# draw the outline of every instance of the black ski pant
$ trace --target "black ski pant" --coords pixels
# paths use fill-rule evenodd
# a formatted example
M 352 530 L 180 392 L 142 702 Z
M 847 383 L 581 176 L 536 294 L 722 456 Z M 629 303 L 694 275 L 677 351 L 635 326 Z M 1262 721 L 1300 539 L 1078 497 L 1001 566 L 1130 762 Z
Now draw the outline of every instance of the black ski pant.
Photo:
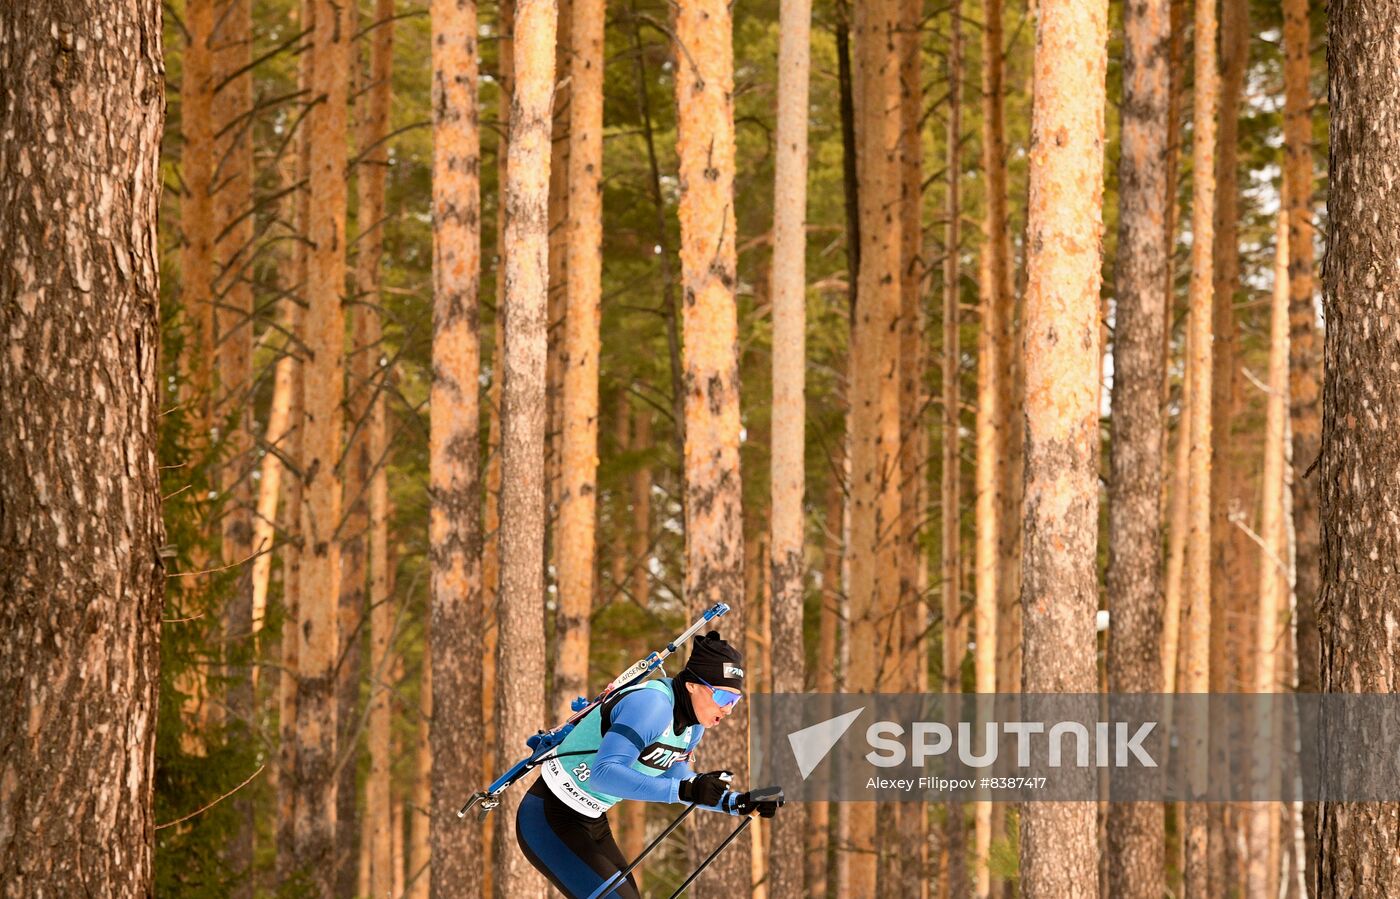
M 570 808 L 556 797 L 542 778 L 538 778 L 521 801 L 516 818 L 516 835 L 519 846 L 532 865 L 547 877 L 552 884 L 570 899 L 588 899 L 597 889 L 628 865 L 615 841 L 606 814 L 596 818 L 587 817 Z M 636 883 L 630 874 L 604 895 L 620 899 L 641 899 Z

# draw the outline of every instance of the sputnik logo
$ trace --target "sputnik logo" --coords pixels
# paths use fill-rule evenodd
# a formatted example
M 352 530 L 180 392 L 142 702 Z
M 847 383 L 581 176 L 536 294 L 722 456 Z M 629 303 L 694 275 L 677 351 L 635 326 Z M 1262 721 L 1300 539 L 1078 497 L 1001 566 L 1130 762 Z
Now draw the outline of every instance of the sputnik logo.
M 863 707 L 791 733 L 787 737 L 798 765 L 801 776 L 805 780 L 830 752 L 866 708 Z

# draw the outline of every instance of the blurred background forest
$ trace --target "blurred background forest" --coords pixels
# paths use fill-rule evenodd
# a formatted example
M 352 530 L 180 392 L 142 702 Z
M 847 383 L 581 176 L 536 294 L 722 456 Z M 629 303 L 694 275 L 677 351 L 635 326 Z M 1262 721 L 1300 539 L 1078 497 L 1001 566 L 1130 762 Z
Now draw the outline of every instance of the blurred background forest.
M 313 891 L 291 856 L 286 744 L 302 740 L 287 712 L 296 616 L 286 589 L 302 535 L 297 515 L 303 460 L 292 449 L 293 362 L 304 361 L 306 215 L 319 203 L 298 163 L 312 96 L 302 65 L 311 41 L 300 0 L 256 0 L 240 22 L 237 2 L 170 0 L 165 8 L 168 117 L 161 160 L 162 489 L 172 571 L 163 623 L 156 793 L 156 893 L 169 896 L 290 896 Z M 368 895 L 387 876 L 393 896 L 429 895 L 427 639 L 431 614 L 430 447 L 434 323 L 433 104 L 431 25 L 426 0 L 351 0 L 344 360 L 345 455 L 334 464 L 345 479 L 339 597 L 300 595 L 300 602 L 333 602 L 342 640 L 333 670 L 339 733 L 335 895 Z M 680 446 L 681 247 L 673 9 L 655 0 L 620 0 L 607 7 L 603 79 L 601 319 L 598 344 L 596 518 L 586 641 L 588 694 L 685 626 L 685 487 Z M 980 292 L 986 210 L 983 3 L 919 3 L 921 177 L 918 212 L 919 447 L 909 490 L 921 510 L 908 534 L 917 550 L 919 638 L 909 640 L 930 690 L 951 676 L 963 690 L 980 689 L 966 623 L 945 641 L 947 564 L 953 565 L 957 616 L 974 615 Z M 1264 460 L 1271 296 L 1283 167 L 1283 10 L 1275 0 L 1222 0 L 1242 32 L 1221 59 L 1239 65 L 1238 97 L 1221 99 L 1220 158 L 1233 161 L 1237 180 L 1219 179 L 1216 232 L 1227 196 L 1235 217 L 1224 291 L 1231 331 L 1215 340 L 1234 381 L 1214 464 L 1228 473 L 1225 641 L 1229 690 L 1249 690 Z M 806 230 L 804 689 L 843 689 L 849 571 L 843 576 L 853 291 L 851 137 L 841 89 L 850 83 L 850 13 L 843 0 L 817 0 L 812 11 Z M 771 294 L 779 10 L 777 0 L 733 5 L 735 206 L 744 586 L 725 631 L 744 629 L 753 690 L 773 685 L 769 524 L 774 339 Z M 485 484 L 480 652 L 444 663 L 482 671 L 489 719 L 494 685 L 535 674 L 494 657 L 498 552 L 503 195 L 501 175 L 512 9 L 492 0 L 478 8 L 481 261 L 478 465 Z M 1163 472 L 1171 482 L 1182 421 L 1192 192 L 1191 7 L 1172 2 L 1170 165 L 1174 165 Z M 556 633 L 563 400 L 564 279 L 556 260 L 570 85 L 562 69 L 555 104 L 546 440 L 545 679 L 549 726 L 559 718 Z M 1013 295 L 1024 293 L 1034 9 L 1010 0 L 1003 14 L 1005 190 Z M 1122 3 L 1112 0 L 1105 116 L 1100 574 L 1109 565 L 1108 504 L 1123 58 Z M 949 874 L 947 809 L 929 807 L 931 895 L 978 868 L 1014 895 L 1018 874 L 1014 809 L 979 846 L 968 806 L 967 872 Z M 837 869 L 840 816 L 810 813 L 808 850 Z M 673 884 L 685 870 L 684 838 L 647 866 L 643 884 Z M 944 397 L 955 397 L 955 510 L 942 509 L 949 472 Z M 485 742 L 480 750 L 482 783 L 524 748 Z M 666 820 L 643 810 L 617 824 L 625 848 Z M 493 871 L 488 836 L 465 866 L 487 887 Z M 766 836 L 753 841 L 754 896 L 765 894 Z M 1324 103 L 1322 42 L 1313 42 L 1314 106 Z M 1326 114 L 1313 114 L 1315 159 L 1326 159 Z M 192 63 L 190 41 L 202 33 L 215 51 Z M 1100 669 L 1113 616 L 1098 619 Z M 1179 882 L 1178 850 L 1167 852 L 1167 882 Z M 568 65 L 567 31 L 561 25 L 558 64 Z M 482 785 L 462 782 L 449 805 Z M 821 874 L 812 895 L 838 889 Z M 943 287 L 951 267 L 953 321 Z

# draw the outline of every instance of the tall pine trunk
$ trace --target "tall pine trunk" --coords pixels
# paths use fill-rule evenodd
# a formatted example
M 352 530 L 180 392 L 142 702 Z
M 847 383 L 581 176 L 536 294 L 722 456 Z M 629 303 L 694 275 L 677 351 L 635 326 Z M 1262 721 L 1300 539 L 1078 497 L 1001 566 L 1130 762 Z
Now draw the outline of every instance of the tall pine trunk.
M 1400 527 L 1400 452 L 1395 437 L 1400 420 L 1400 343 L 1394 336 L 1400 313 L 1400 188 L 1394 176 L 1396 134 L 1400 134 L 1400 44 L 1394 40 L 1400 5 L 1393 0 L 1335 0 L 1328 7 L 1329 156 L 1327 261 L 1323 271 L 1325 331 L 1321 464 L 1317 475 L 1321 496 L 1321 590 L 1317 604 L 1322 641 L 1322 691 L 1329 693 L 1394 693 L 1400 649 L 1395 622 L 1400 616 Z M 1323 899 L 1346 896 L 1364 899 L 1400 894 L 1400 867 L 1394 860 L 1400 832 L 1396 803 L 1325 802 L 1319 806 L 1317 895 Z M 1360 748 L 1324 745 L 1320 770 L 1347 763 L 1340 751 Z
M 772 692 L 801 693 L 805 687 L 804 611 L 805 589 L 805 521 L 803 513 L 805 477 L 806 265 L 806 192 L 811 0 L 782 0 L 779 15 L 778 95 L 774 201 L 774 238 L 771 285 L 773 323 L 771 436 L 771 591 L 770 596 Z M 806 823 L 806 805 L 797 802 L 771 822 L 767 888 L 773 899 L 801 896 L 804 880 L 804 857 L 792 848 L 802 845 Z
M 479 488 L 477 435 L 478 421 L 480 230 L 476 6 L 471 0 L 434 0 L 431 7 L 434 132 L 432 196 L 434 249 L 433 374 L 430 398 L 429 468 L 432 505 L 430 524 L 431 612 L 429 628 L 433 716 L 430 737 L 434 805 L 430 809 L 431 894 L 442 896 L 481 896 L 475 857 L 481 840 L 473 829 L 461 827 L 450 809 L 460 791 L 490 774 L 483 764 L 480 667 L 461 661 L 479 658 L 483 650 L 480 628 L 481 605 Z
M 1187 605 L 1181 639 L 1184 646 L 1183 670 L 1178 687 L 1184 693 L 1207 693 L 1211 685 L 1211 549 L 1212 347 L 1213 237 L 1215 218 L 1215 119 L 1219 75 L 1216 63 L 1216 15 L 1213 3 L 1198 3 L 1195 7 L 1193 125 L 1193 187 L 1191 272 L 1187 346 L 1190 354 L 1186 365 L 1190 396 L 1187 566 L 1182 594 Z M 1185 889 L 1188 895 L 1209 895 L 1209 807 L 1197 801 L 1185 806 Z M 1186 753 L 1192 760 L 1187 776 L 1191 796 L 1204 789 L 1208 721 L 1201 718 L 1183 723 L 1196 745 Z
M 562 431 L 558 522 L 555 544 L 558 561 L 559 596 L 555 640 L 554 714 L 562 720 L 569 717 L 571 700 L 588 692 L 589 623 L 593 602 L 598 450 L 598 393 L 602 275 L 603 49 L 605 0 L 571 0 L 569 116 L 567 255 L 562 387 Z
M 345 241 L 348 86 L 351 36 L 347 10 L 331 0 L 314 0 L 310 89 L 312 106 L 306 117 L 310 157 L 308 239 L 310 246 L 306 284 L 305 346 L 308 358 L 303 374 L 305 487 L 302 506 L 301 603 L 298 611 L 297 788 L 295 835 L 297 863 L 317 890 L 329 895 L 335 885 L 337 726 L 335 675 L 340 643 L 337 610 L 339 591 L 339 545 L 334 536 L 341 520 L 342 498 L 339 466 L 343 422 Z
M 1099 324 L 1107 3 L 1046 0 L 1040 7 L 1035 54 L 1036 83 L 1031 132 L 1028 267 L 1024 322 L 1026 447 L 1024 582 L 1024 683 L 1027 693 L 1094 693 L 1097 688 L 1095 616 L 1097 605 L 1096 584 Z M 1098 895 L 1096 806 L 1083 802 L 1029 802 L 1022 807 L 1021 875 L 1025 897 L 1090 897 Z
M 1169 0 L 1144 0 L 1124 6 L 1125 55 L 1119 174 L 1119 234 L 1117 255 L 1110 478 L 1108 595 L 1113 626 L 1109 632 L 1108 689 L 1116 693 L 1160 693 L 1162 689 L 1161 643 L 1163 590 L 1161 577 L 1162 411 L 1161 395 L 1166 311 L 1161 293 L 1167 270 L 1167 244 L 1163 237 L 1167 214 L 1167 153 Z M 1108 805 L 1109 895 L 1157 899 L 1163 891 L 1164 808 L 1157 803 L 1121 802 Z
M 160 5 L 152 0 L 116 3 L 34 2 L 0 16 L 0 78 L 7 96 L 0 108 L 0 242 L 7 260 L 0 268 L 0 323 L 6 343 L 0 369 L 0 643 L 0 746 L 0 882 L 12 896 L 151 896 L 155 822 L 152 815 L 163 590 L 161 497 L 157 458 L 159 412 L 165 404 L 159 374 L 158 152 L 164 123 L 164 74 Z
M 733 183 L 735 171 L 732 22 L 730 6 L 722 0 L 682 0 L 676 8 L 677 76 L 680 246 L 684 344 L 685 599 L 692 614 L 722 600 L 731 604 L 742 594 L 744 565 L 739 446 L 740 420 L 735 290 L 737 274 Z M 699 882 L 699 895 L 738 895 L 749 892 L 751 844 L 747 834 L 715 861 Z M 747 733 L 732 724 L 707 736 L 706 765 L 733 771 L 741 784 L 747 776 Z M 697 847 L 717 844 L 730 826 L 720 819 L 697 822 Z M 746 610 L 733 608 L 728 640 L 742 649 Z
M 1284 521 L 1285 459 L 1284 446 L 1288 369 L 1288 233 L 1286 204 L 1278 219 L 1270 325 L 1269 363 L 1260 530 L 1263 546 L 1260 558 L 1257 608 L 1254 637 L 1256 660 L 1253 690 L 1264 695 L 1278 693 L 1279 639 L 1283 632 L 1280 612 L 1289 608 L 1286 534 Z M 1270 855 L 1278 840 L 1279 805 L 1261 802 L 1249 806 L 1248 833 L 1248 885 L 1250 895 L 1277 896 L 1278 865 Z M 1282 772 L 1273 767 L 1275 761 L 1266 742 L 1251 756 L 1255 763 L 1268 765 L 1264 773 L 1273 792 Z
M 522 0 L 516 7 L 513 53 L 515 79 L 510 129 L 507 183 L 505 289 L 502 400 L 502 477 L 500 551 L 501 581 L 497 609 L 498 632 L 497 671 L 504 670 L 508 660 L 511 677 L 497 680 L 496 700 L 497 744 L 502 753 L 521 747 L 545 720 L 543 590 L 546 486 L 540 464 L 545 452 L 546 320 L 549 281 L 547 264 L 551 113 L 555 67 L 556 6 L 553 0 Z M 496 819 L 494 891 L 498 897 L 543 896 L 543 882 L 513 845 L 514 819 L 521 793 L 506 794 Z M 471 430 L 474 445 L 476 422 L 473 416 Z
M 961 605 L 960 400 L 960 257 L 961 235 L 960 221 L 962 60 L 961 30 L 962 0 L 955 0 L 950 9 L 947 72 L 949 100 L 945 146 L 947 160 L 942 315 L 942 443 L 940 486 L 941 516 L 940 572 L 943 652 L 943 689 L 946 694 L 961 692 L 961 668 L 967 640 Z M 966 856 L 962 803 L 949 802 L 945 825 L 944 848 L 947 855 L 947 888 L 949 896 L 967 894 Z
M 852 328 L 852 457 L 850 670 L 847 688 L 854 692 L 873 692 L 892 682 L 895 647 L 885 641 L 898 632 L 891 617 L 897 614 L 899 584 L 895 548 L 899 507 L 898 484 L 899 405 L 898 322 L 900 307 L 899 174 L 897 164 L 900 130 L 899 116 L 887 113 L 899 98 L 898 11 L 894 0 L 877 0 L 855 7 L 856 73 L 854 100 L 861 146 L 857 156 L 859 234 L 860 238 L 855 317 Z M 875 896 L 879 850 L 890 848 L 876 845 L 876 804 L 861 802 L 850 808 L 850 892 Z
M 394 0 L 376 0 L 370 32 L 370 63 L 361 108 L 358 186 L 359 252 L 356 269 L 357 304 L 355 308 L 356 364 L 363 377 L 354 385 L 361 399 L 352 428 L 361 437 L 352 445 L 350 470 L 358 470 L 360 501 L 364 503 L 362 553 L 367 551 L 370 576 L 368 602 L 357 605 L 360 616 L 368 609 L 371 641 L 369 734 L 370 768 L 362 826 L 370 830 L 370 896 L 384 896 L 393 885 L 389 874 L 390 734 L 391 720 L 388 691 L 383 687 L 394 617 L 388 594 L 387 412 L 386 406 L 388 370 L 377 363 L 383 355 L 381 314 L 382 298 L 380 267 L 383 253 L 392 67 Z M 354 540 L 355 526 L 348 522 L 346 527 Z

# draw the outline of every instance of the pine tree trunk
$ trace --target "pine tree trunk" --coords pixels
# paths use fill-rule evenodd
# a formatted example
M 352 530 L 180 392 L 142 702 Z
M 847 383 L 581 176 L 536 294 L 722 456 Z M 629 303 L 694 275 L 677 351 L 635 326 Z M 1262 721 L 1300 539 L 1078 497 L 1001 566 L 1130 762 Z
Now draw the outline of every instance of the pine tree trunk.
M 589 623 L 593 602 L 598 449 L 599 322 L 602 284 L 603 43 L 605 0 L 570 0 L 571 42 L 568 161 L 569 213 L 567 224 L 566 313 L 564 328 L 561 463 L 556 551 L 559 563 L 559 599 L 555 638 L 554 714 L 561 720 L 569 717 L 571 700 L 588 692 Z
M 434 262 L 433 363 L 429 459 L 431 491 L 430 552 L 432 591 L 430 628 L 433 700 L 431 739 L 433 805 L 430 810 L 431 894 L 441 896 L 480 896 L 479 867 L 472 862 L 481 839 L 473 829 L 460 827 L 452 808 L 461 792 L 490 775 L 482 759 L 481 669 L 462 661 L 480 658 L 483 651 L 479 622 L 481 614 L 478 423 L 480 229 L 476 6 L 469 0 L 434 0 L 431 6 L 434 131 L 433 188 Z
M 483 757 L 492 772 L 514 762 L 497 755 L 495 708 L 497 635 L 496 612 L 498 608 L 500 573 L 501 420 L 504 334 L 503 330 L 506 287 L 504 272 L 509 249 L 506 243 L 506 199 L 509 143 L 510 107 L 514 91 L 513 37 L 514 33 L 514 0 L 500 0 L 498 10 L 497 82 L 498 86 L 497 200 L 495 269 L 496 301 L 493 325 L 491 381 L 488 393 L 488 422 L 482 563 L 482 642 L 481 713 L 483 721 Z M 483 826 L 480 831 L 481 896 L 493 895 L 494 843 L 492 828 Z
M 551 108 L 555 71 L 556 6 L 553 0 L 522 0 L 516 7 L 513 53 L 515 80 L 510 129 L 505 240 L 511 251 L 506 258 L 502 398 L 502 476 L 497 671 L 508 659 L 512 677 L 496 682 L 497 744 L 502 753 L 519 748 L 545 720 L 543 589 L 546 486 L 540 464 L 545 452 L 546 396 L 546 317 L 549 282 L 547 267 Z M 543 881 L 513 845 L 514 819 L 521 793 L 506 793 L 496 816 L 495 894 L 499 897 L 543 896 Z
M 771 579 L 772 690 L 776 693 L 802 693 L 806 675 L 803 620 L 805 593 L 805 522 L 803 513 L 805 476 L 806 266 L 806 199 L 811 0 L 785 0 L 780 4 L 777 121 L 774 202 L 774 239 L 771 288 L 773 323 L 770 553 Z M 797 802 L 771 821 L 767 892 L 775 899 L 800 896 L 804 885 L 804 857 L 792 848 L 803 844 L 806 821 L 806 806 Z
M 358 182 L 360 235 L 356 274 L 359 305 L 355 307 L 357 360 L 362 378 L 355 384 L 360 400 L 356 407 L 357 440 L 351 445 L 351 470 L 357 474 L 356 502 L 363 503 L 361 525 L 359 585 L 364 590 L 363 552 L 368 551 L 370 586 L 367 605 L 362 592 L 355 611 L 361 616 L 368 609 L 371 639 L 369 734 L 370 767 L 362 826 L 370 830 L 370 896 L 382 897 L 393 887 L 389 871 L 389 819 L 391 760 L 391 720 L 388 691 L 383 687 L 394 619 L 389 593 L 387 454 L 388 446 L 386 403 L 388 370 L 375 363 L 383 356 L 380 310 L 382 303 L 380 266 L 383 250 L 389 123 L 391 98 L 394 0 L 375 0 L 368 80 L 363 97 Z M 353 517 L 346 526 L 353 542 L 356 529 Z M 342 601 L 348 591 L 342 585 Z
M 1329 142 L 1327 262 L 1323 270 L 1325 333 L 1321 464 L 1316 476 L 1321 495 L 1321 590 L 1317 604 L 1322 642 L 1322 689 L 1329 693 L 1394 693 L 1400 650 L 1395 622 L 1400 616 L 1400 528 L 1400 452 L 1394 439 L 1400 423 L 1400 343 L 1393 338 L 1400 311 L 1400 194 L 1393 174 L 1396 134 L 1400 132 L 1400 45 L 1394 40 L 1400 7 L 1394 0 L 1337 0 L 1328 7 Z M 1400 829 L 1395 803 L 1320 803 L 1317 896 L 1365 898 L 1400 895 L 1400 866 L 1394 862 Z M 1344 764 L 1339 747 L 1324 745 L 1321 769 Z
M 311 108 L 306 117 L 310 155 L 308 239 L 311 245 L 306 283 L 306 350 L 310 362 L 304 367 L 305 461 L 306 482 L 302 507 L 301 602 L 298 622 L 297 787 L 295 835 L 297 862 L 316 889 L 328 894 L 334 889 L 337 816 L 337 719 L 335 674 L 340 646 L 337 607 L 339 592 L 339 545 L 335 538 L 342 507 L 340 470 L 345 329 L 342 305 L 346 264 L 345 236 L 348 84 L 350 65 L 350 36 L 345 9 L 330 0 L 313 2 L 316 26 L 311 37 Z
M 1124 6 L 1125 55 L 1119 174 L 1119 234 L 1117 255 L 1110 476 L 1108 595 L 1112 617 L 1107 670 L 1110 693 L 1160 693 L 1162 689 L 1161 474 L 1163 337 L 1166 311 L 1161 296 L 1167 265 L 1167 245 L 1163 238 L 1168 203 L 1166 163 L 1167 148 L 1169 11 L 1166 0 L 1146 0 Z M 1121 802 L 1108 805 L 1107 820 L 1109 870 L 1107 892 L 1111 896 L 1156 899 L 1163 893 L 1164 808 L 1157 803 Z
M 737 271 L 733 182 L 735 172 L 732 23 L 730 6 L 722 0 L 682 0 L 676 8 L 678 139 L 684 348 L 685 426 L 685 598 L 692 614 L 720 601 L 732 602 L 742 589 L 744 564 L 739 447 L 740 422 L 735 291 Z M 749 892 L 750 837 L 743 836 L 712 864 L 698 882 L 697 895 L 739 895 Z M 735 725 L 706 735 L 706 766 L 734 771 L 739 783 L 747 781 L 747 734 Z M 716 845 L 731 826 L 724 820 L 702 820 L 695 826 L 696 846 Z M 742 649 L 745 609 L 733 608 L 729 641 Z
M 429 813 L 432 807 L 431 786 L 432 767 L 431 744 L 431 721 L 433 716 L 430 647 L 425 647 L 426 652 L 421 669 L 419 715 L 416 731 L 415 760 L 415 773 L 412 796 L 408 869 L 409 878 L 408 899 L 429 899 L 431 882 L 430 861 L 430 829 Z
M 941 570 L 943 629 L 943 692 L 961 692 L 961 668 L 968 638 L 961 605 L 960 403 L 959 378 L 960 362 L 959 331 L 960 286 L 960 220 L 962 55 L 961 34 L 962 0 L 955 0 L 950 12 L 947 79 L 949 86 L 949 106 L 945 146 L 947 155 L 946 219 L 942 321 L 942 456 L 940 489 L 941 509 Z M 948 805 L 944 839 L 948 856 L 947 889 L 950 896 L 968 893 L 963 812 L 961 803 L 953 802 Z
M 1319 634 L 1316 611 L 1320 590 L 1319 478 L 1306 476 L 1320 453 L 1319 366 L 1317 311 L 1314 296 L 1314 178 L 1311 66 L 1310 4 L 1301 0 L 1283 0 L 1284 100 L 1284 192 L 1288 198 L 1289 242 L 1290 324 L 1289 375 L 1293 520 L 1296 541 L 1296 661 L 1298 693 L 1312 693 L 1321 691 Z M 1307 886 L 1311 896 L 1316 882 L 1317 842 L 1317 803 L 1307 802 L 1302 809 Z M 1305 792 L 1312 784 L 1312 771 L 1303 770 Z
M 294 831 L 299 788 L 297 722 L 299 655 L 299 627 L 284 625 L 281 649 L 281 671 L 279 685 L 278 816 L 276 874 L 278 883 L 286 883 L 295 871 L 297 859 Z M 283 556 L 283 607 L 285 623 L 300 622 L 301 601 L 301 511 L 304 495 L 304 451 L 305 439 L 304 388 L 305 365 L 298 353 L 291 354 L 289 422 L 284 451 L 295 471 L 286 484 L 282 526 L 288 537 Z M 310 251 L 305 240 L 310 211 L 309 179 L 310 163 L 309 130 L 304 120 L 297 135 L 295 173 L 283 183 L 303 185 L 291 194 L 286 209 L 292 224 L 291 252 L 282 273 L 282 288 L 287 291 L 289 348 L 305 341 L 305 317 L 298 299 L 304 298 Z M 309 91 L 312 57 L 308 51 L 299 60 L 298 88 Z M 300 17 L 303 28 L 310 28 L 315 21 L 313 0 L 301 0 Z
M 1188 535 L 1183 599 L 1187 604 L 1181 641 L 1184 645 L 1183 675 L 1177 687 L 1184 693 L 1207 693 L 1211 683 L 1211 550 L 1212 344 L 1213 237 L 1215 218 L 1215 134 L 1218 79 L 1215 44 L 1216 20 L 1214 4 L 1200 3 L 1195 7 L 1193 125 L 1193 189 L 1191 274 L 1187 345 L 1190 353 L 1187 365 L 1191 396 L 1189 438 Z M 1185 805 L 1186 894 L 1209 895 L 1208 806 L 1198 802 Z M 1204 788 L 1207 721 L 1196 720 L 1183 725 L 1196 741 L 1188 783 L 1193 795 Z
M 859 233 L 860 237 L 857 295 L 851 345 L 852 401 L 851 429 L 852 457 L 850 664 L 847 688 L 854 692 L 872 692 L 895 683 L 892 661 L 897 648 L 885 642 L 898 633 L 891 619 L 897 612 L 899 586 L 895 527 L 898 521 L 899 369 L 898 324 L 900 308 L 899 169 L 900 117 L 886 113 L 899 98 L 898 10 L 894 0 L 878 0 L 855 8 L 856 73 L 853 88 L 861 150 L 857 155 Z M 878 859 L 875 803 L 854 803 L 850 810 L 850 892 L 862 895 L 876 895 Z
M 1006 190 L 1002 112 L 1001 0 L 984 0 L 984 23 L 982 47 L 983 127 L 982 165 L 987 177 L 982 250 L 979 267 L 979 312 L 976 431 L 975 641 L 975 681 L 977 693 L 997 692 L 1001 543 L 1003 533 L 1001 518 L 1005 511 L 1005 422 L 1009 413 L 1001 404 L 1008 398 L 1002 382 L 1006 376 L 1005 336 L 1006 292 L 1008 288 Z M 993 805 L 987 801 L 975 804 L 974 896 L 985 899 L 991 892 L 990 848 L 993 837 Z
M 1224 0 L 1221 5 L 1220 36 L 1221 57 L 1216 168 L 1216 205 L 1213 272 L 1213 323 L 1210 469 L 1211 489 L 1211 615 L 1210 650 L 1213 661 L 1209 679 L 1212 692 L 1234 692 L 1241 688 L 1233 675 L 1241 655 L 1232 651 L 1237 629 L 1234 625 L 1236 598 L 1247 594 L 1254 583 L 1243 572 L 1234 526 L 1229 519 L 1232 509 L 1251 505 L 1243 500 L 1245 485 L 1237 473 L 1232 425 L 1239 411 L 1239 330 L 1234 313 L 1234 296 L 1239 284 L 1238 191 L 1239 109 L 1249 53 L 1247 0 Z M 1214 802 L 1208 807 L 1210 818 L 1210 880 L 1212 895 L 1227 893 L 1237 864 L 1236 838 L 1232 826 L 1233 807 Z M 1210 749 L 1214 765 L 1229 765 L 1223 741 Z M 1213 731 L 1223 733 L 1230 725 L 1218 713 L 1213 718 Z
M 824 500 L 821 582 L 821 598 L 815 666 L 808 671 L 811 691 L 820 694 L 834 694 L 837 657 L 837 617 L 841 600 L 841 575 L 843 554 L 842 523 L 845 495 L 839 474 L 844 466 L 839 454 L 833 461 Z M 818 801 L 808 804 L 805 846 L 807 896 L 811 899 L 825 899 L 830 872 L 829 853 L 832 819 L 830 802 Z M 835 443 L 839 451 L 842 441 L 838 438 Z
M 1031 134 L 1028 275 L 1025 309 L 1026 470 L 1024 576 L 1024 684 L 1027 692 L 1093 693 L 1097 688 L 1095 616 L 1098 602 L 1096 582 L 1099 322 L 1107 4 L 1046 0 L 1040 7 L 1035 55 L 1036 83 Z M 1098 896 L 1096 806 L 1082 802 L 1029 802 L 1022 807 L 1022 888 L 1027 898 Z
M 167 404 L 159 375 L 158 153 L 164 122 L 164 68 L 159 4 L 145 0 L 125 3 L 36 3 L 0 17 L 0 81 L 6 85 L 0 116 L 0 240 L 7 261 L 0 268 L 0 324 L 7 343 L 0 366 L 0 651 L 0 746 L 0 882 L 9 896 L 151 896 L 155 821 L 152 817 L 165 537 L 157 457 L 159 411 Z
M 924 475 L 928 440 L 924 413 L 926 350 L 923 286 L 928 262 L 923 258 L 922 201 L 922 119 L 924 99 L 922 80 L 922 0 L 902 0 L 898 5 L 899 26 L 900 142 L 900 264 L 899 391 L 900 442 L 898 487 L 900 526 L 896 551 L 899 570 L 899 691 L 924 692 L 919 682 L 928 665 L 928 610 L 923 593 L 927 580 L 927 562 L 920 539 L 925 523 L 927 500 Z M 926 879 L 929 808 L 924 803 L 896 805 L 901 883 L 895 888 L 905 895 L 920 897 Z
M 1288 370 L 1288 232 L 1286 211 L 1279 216 L 1275 251 L 1274 282 L 1271 308 L 1268 383 L 1260 528 L 1264 549 L 1260 559 L 1258 601 L 1254 632 L 1256 658 L 1253 691 L 1267 695 L 1278 692 L 1277 682 L 1279 637 L 1281 632 L 1280 609 L 1287 609 L 1286 535 L 1283 522 L 1284 444 Z M 1249 805 L 1248 834 L 1248 894 L 1276 896 L 1277 864 L 1271 865 L 1270 848 L 1277 843 L 1278 804 L 1261 802 Z M 1268 742 L 1251 756 L 1255 764 L 1271 764 Z M 1278 785 L 1280 772 L 1272 768 L 1265 771 L 1269 784 Z
M 552 102 L 547 262 L 548 272 L 546 407 L 545 466 L 546 488 L 546 538 L 549 542 L 546 558 L 546 579 L 550 573 L 547 567 L 559 567 L 555 514 L 559 506 L 561 481 L 564 352 L 565 346 L 564 334 L 568 289 L 567 282 L 570 182 L 570 123 L 571 81 L 564 76 L 570 72 L 572 49 L 572 27 L 571 0 L 557 0 L 557 26 L 555 48 L 556 90 Z
M 252 549 L 256 555 L 252 564 L 252 628 L 254 633 L 260 631 L 265 619 L 273 556 L 277 535 L 276 524 L 283 483 L 284 468 L 279 453 L 286 453 L 289 440 L 290 411 L 296 362 L 291 342 L 287 340 L 275 365 L 273 390 L 264 437 L 268 444 L 276 449 L 267 451 L 259 462 L 257 506 L 254 519 Z M 290 300 L 283 300 L 281 327 L 295 334 L 294 315 L 299 318 L 299 306 Z M 295 281 L 283 281 L 282 289 L 292 291 Z M 256 688 L 259 673 L 256 667 L 253 671 L 253 683 Z M 288 270 L 288 263 L 281 263 L 278 272 Z M 294 199 L 287 206 L 294 206 Z

